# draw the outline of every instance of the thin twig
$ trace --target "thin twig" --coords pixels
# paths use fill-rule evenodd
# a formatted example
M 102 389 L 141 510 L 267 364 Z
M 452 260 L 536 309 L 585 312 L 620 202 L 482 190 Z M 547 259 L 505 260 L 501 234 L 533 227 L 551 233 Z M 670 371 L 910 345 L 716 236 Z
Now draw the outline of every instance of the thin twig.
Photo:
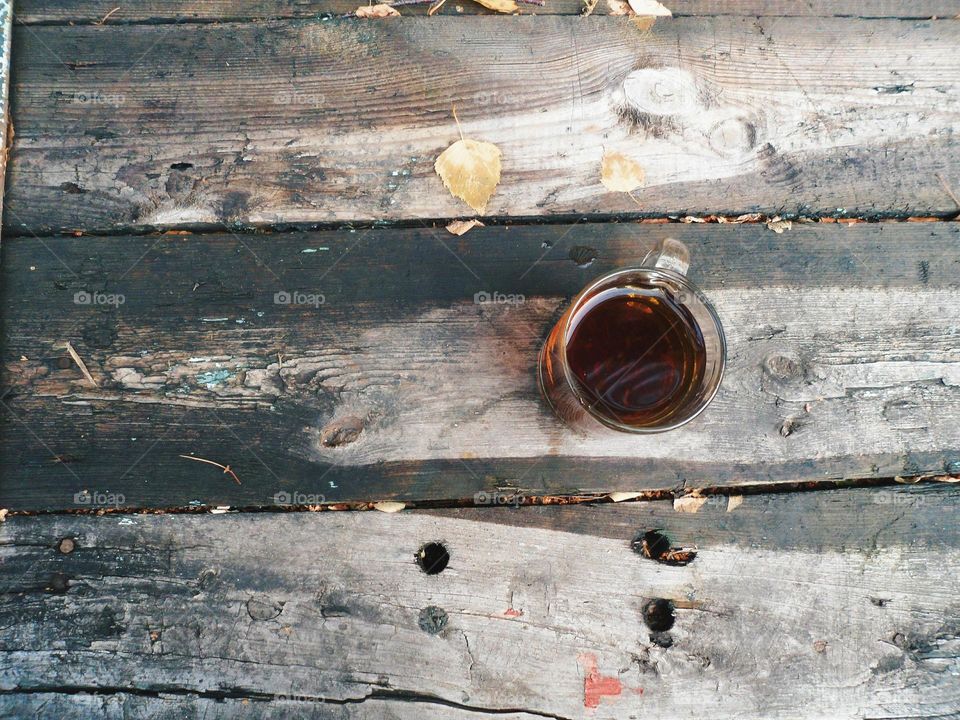
M 97 25 L 102 25 L 106 23 L 109 18 L 122 8 L 118 6 L 109 11 L 105 16 L 95 23 Z
M 465 140 L 459 121 L 458 117 L 457 117 L 455 105 L 452 105 L 451 108 L 453 117 L 456 123 L 461 139 L 461 141 Z
M 77 365 L 86 379 L 95 387 L 98 387 L 98 384 L 88 369 L 86 365 L 68 340 L 66 343 L 66 348 L 71 357 Z
M 432 16 L 441 9 L 444 4 L 445 4 L 446 0 L 439 0 L 428 9 L 428 16 Z
M 241 482 L 229 465 L 224 465 L 208 459 L 187 455 L 180 454 L 179 457 L 186 459 L 209 464 L 219 468 L 223 470 L 224 474 L 229 474 L 239 486 Z
M 939 174 L 935 174 L 935 176 L 939 181 L 945 191 L 954 202 L 958 209 L 960 209 L 960 200 L 957 196 L 952 190 L 943 177 Z

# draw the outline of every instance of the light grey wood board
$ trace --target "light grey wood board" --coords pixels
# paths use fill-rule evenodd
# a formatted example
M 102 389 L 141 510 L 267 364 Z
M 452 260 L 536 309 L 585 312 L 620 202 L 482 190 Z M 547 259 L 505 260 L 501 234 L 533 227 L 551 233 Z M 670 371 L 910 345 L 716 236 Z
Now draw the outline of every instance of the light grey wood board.
M 351 12 L 367 3 L 355 0 L 152 0 L 119 7 L 111 0 L 21 0 L 16 11 L 20 23 L 97 23 L 109 15 L 107 22 L 114 24 L 145 22 L 215 22 L 279 18 L 313 18 L 326 13 L 338 14 Z M 952 18 L 960 14 L 960 3 L 955 0 L 919 0 L 913 3 L 902 0 L 674 0 L 664 4 L 677 16 L 741 15 L 746 16 L 796 16 L 814 18 L 834 16 L 880 18 Z M 582 0 L 545 0 L 542 5 L 520 4 L 522 14 L 580 14 L 583 8 Z M 493 12 L 470 0 L 452 1 L 439 10 L 438 16 Z M 431 3 L 417 5 L 398 5 L 403 14 L 425 14 Z M 611 9 L 605 0 L 600 0 L 594 9 L 594 14 L 607 14 Z
M 75 718 L 106 720 L 165 720 L 169 718 L 215 720 L 250 718 L 257 720 L 303 720 L 309 718 L 324 720 L 473 720 L 486 716 L 483 711 L 441 704 L 429 698 L 366 699 L 361 702 L 325 703 L 281 695 L 268 699 L 209 698 L 178 695 L 146 696 L 121 693 L 103 695 L 40 693 L 18 696 L 12 717 L 53 718 L 60 720 Z M 498 712 L 487 715 L 500 720 L 536 720 L 541 716 L 524 712 Z
M 734 535 L 696 543 L 697 556 L 688 566 L 667 566 L 631 551 L 632 531 L 619 536 L 523 526 L 525 510 L 486 509 L 487 522 L 436 513 L 315 513 L 208 516 L 12 517 L 0 528 L 5 573 L 0 636 L 0 702 L 8 713 L 36 707 L 34 692 L 176 694 L 185 708 L 223 697 L 261 702 L 282 694 L 318 707 L 316 717 L 341 717 L 325 704 L 378 702 L 401 718 L 432 713 L 431 701 L 491 713 L 499 710 L 558 718 L 670 718 L 709 715 L 715 718 L 866 718 L 949 717 L 960 711 L 960 574 L 954 486 L 814 492 L 796 505 L 798 494 L 748 498 L 730 516 L 758 501 L 772 512 L 756 519 L 771 531 L 766 543 L 741 542 Z M 780 547 L 778 523 L 815 520 L 819 500 L 846 506 L 850 525 L 839 545 L 825 531 L 820 549 Z M 433 540 L 446 545 L 450 564 L 440 574 L 425 575 L 413 560 L 418 548 Z M 676 602 L 674 627 L 655 633 L 644 623 L 643 608 L 652 597 Z M 605 527 L 607 513 L 637 512 L 637 531 L 650 528 L 642 505 L 591 508 L 596 528 Z M 944 532 L 916 544 L 903 527 L 937 524 Z M 725 509 L 705 506 L 698 518 L 705 528 L 725 522 Z M 65 536 L 76 544 L 68 555 L 56 548 Z
M 899 223 L 855 226 L 799 225 L 779 236 L 765 227 L 625 224 L 478 228 L 462 238 L 426 229 L 236 236 L 12 239 L 6 243 L 2 294 L 4 378 L 0 506 L 20 510 L 76 509 L 81 491 L 122 495 L 121 506 L 168 508 L 192 503 L 246 507 L 277 504 L 277 493 L 314 498 L 303 502 L 467 500 L 479 492 L 511 487 L 533 495 L 695 487 L 941 473 L 960 459 L 958 232 L 957 223 Z M 567 300 L 603 272 L 638 262 L 657 241 L 671 235 L 688 244 L 694 257 L 690 275 L 717 307 L 728 338 L 728 371 L 713 405 L 686 427 L 658 436 L 573 432 L 554 417 L 539 395 L 534 374 L 540 344 Z M 190 454 L 233 466 L 243 484 L 180 456 Z M 323 305 L 276 303 L 279 292 L 324 295 Z M 477 302 L 479 292 L 524 297 L 516 303 Z M 64 348 L 69 340 L 98 385 L 91 384 Z
M 16 32 L 13 103 L 17 134 L 11 161 L 5 226 L 24 234 L 231 222 L 254 225 L 456 217 L 473 211 L 448 193 L 433 169 L 436 156 L 460 137 L 451 109 L 456 106 L 463 135 L 497 144 L 503 152 L 503 177 L 485 212 L 491 216 L 738 213 L 752 211 L 828 214 L 954 215 L 960 178 L 956 132 L 960 124 L 960 22 L 799 18 L 676 18 L 643 32 L 623 17 L 544 17 L 400 18 L 386 23 L 333 20 L 177 25 L 20 27 Z M 631 195 L 607 191 L 599 181 L 604 152 L 624 153 L 645 168 L 645 185 Z

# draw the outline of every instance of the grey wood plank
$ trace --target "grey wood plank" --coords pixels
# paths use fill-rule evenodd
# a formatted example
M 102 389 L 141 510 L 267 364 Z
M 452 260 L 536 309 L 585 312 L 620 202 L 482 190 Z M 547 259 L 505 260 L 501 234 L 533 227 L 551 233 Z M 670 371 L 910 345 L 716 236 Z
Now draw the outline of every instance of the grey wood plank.
M 365 699 L 361 702 L 341 704 L 277 694 L 275 699 L 250 698 L 196 697 L 179 695 L 145 696 L 126 693 L 98 694 L 41 692 L 19 695 L 5 703 L 0 697 L 0 706 L 6 705 L 15 716 L 47 718 L 97 718 L 101 720 L 139 720 L 175 718 L 201 718 L 205 720 L 217 720 L 254 717 L 260 720 L 302 720 L 309 718 L 328 720 L 421 720 L 426 717 L 432 720 L 475 720 L 484 715 L 483 711 L 441 704 L 428 698 Z M 498 712 L 489 716 L 507 720 L 535 720 L 541 716 L 523 712 Z
M 944 186 L 960 188 L 956 134 L 960 112 L 959 23 L 831 18 L 676 18 L 644 33 L 620 17 L 403 18 L 383 23 L 345 20 L 175 25 L 18 27 L 13 94 L 17 132 L 10 170 L 5 227 L 22 234 L 75 230 L 115 232 L 129 228 L 228 222 L 249 225 L 457 217 L 470 209 L 447 193 L 432 167 L 439 152 L 460 137 L 450 109 L 456 105 L 464 134 L 498 144 L 504 154 L 503 178 L 486 211 L 489 216 L 523 216 L 769 212 L 875 215 L 953 215 L 958 209 Z M 632 195 L 607 192 L 599 180 L 601 158 L 606 151 L 624 152 L 645 168 L 646 184 Z
M 911 2 L 896 0 L 675 0 L 665 3 L 675 16 L 711 16 L 715 15 L 827 17 L 831 16 L 881 18 L 952 18 L 960 14 L 960 3 L 955 0 L 922 0 Z M 320 15 L 350 13 L 363 3 L 358 0 L 194 0 L 187 2 L 172 0 L 151 0 L 125 6 L 109 15 L 108 22 L 115 24 L 142 22 L 206 22 L 290 18 L 313 18 Z M 86 23 L 99 22 L 118 6 L 110 0 L 23 0 L 18 3 L 17 16 L 20 23 Z M 581 14 L 582 0 L 545 0 L 542 6 L 521 4 L 521 13 L 541 15 L 562 15 Z M 474 2 L 462 0 L 441 8 L 438 15 L 483 14 L 491 12 Z M 398 7 L 405 14 L 426 14 L 429 3 Z M 606 2 L 599 2 L 594 10 L 595 14 L 607 14 L 611 10 Z
M 8 98 L 10 67 L 10 56 L 12 32 L 12 8 L 10 0 L 0 0 L 0 214 L 2 214 L 4 182 L 8 157 L 8 144 L 12 136 L 12 128 L 9 124 L 9 111 Z
M 939 474 L 960 461 L 957 331 L 960 326 L 958 224 L 890 223 L 854 226 L 798 225 L 782 235 L 754 226 L 620 224 L 478 228 L 460 239 L 428 228 L 257 235 L 12 239 L 6 243 L 1 296 L 3 368 L 0 507 L 41 510 L 97 507 L 82 491 L 134 508 L 200 505 L 261 506 L 305 497 L 300 503 L 469 500 L 478 492 L 509 488 L 531 495 L 568 494 Z M 711 408 L 685 428 L 657 436 L 579 435 L 561 425 L 539 398 L 534 371 L 539 346 L 566 301 L 599 274 L 638 262 L 659 239 L 674 235 L 692 248 L 692 276 L 718 308 L 729 341 L 728 374 Z M 232 466 L 242 485 L 220 471 L 181 458 L 191 454 Z M 523 296 L 520 304 L 477 303 L 478 292 Z M 318 304 L 276 304 L 278 292 L 317 296 Z M 93 387 L 64 348 L 69 340 L 98 384 Z
M 6 711 L 37 707 L 36 693 L 175 694 L 184 708 L 202 707 L 203 699 L 250 700 L 258 710 L 280 694 L 317 706 L 316 717 L 341 717 L 338 702 L 361 714 L 378 707 L 403 717 L 434 711 L 427 703 L 451 703 L 459 709 L 558 718 L 677 718 L 709 711 L 715 718 L 859 718 L 950 717 L 960 711 L 960 688 L 954 680 L 960 661 L 960 559 L 955 485 L 920 486 L 749 497 L 732 513 L 707 505 L 697 514 L 703 534 L 688 537 L 698 554 L 687 566 L 667 565 L 642 556 L 630 547 L 636 532 L 652 528 L 645 503 L 590 508 L 594 531 L 525 526 L 526 510 L 486 510 L 484 523 L 443 513 L 245 513 L 221 516 L 68 516 L 10 517 L 0 529 L 4 592 L 0 601 L 0 704 Z M 758 544 L 720 527 L 756 502 L 751 520 L 770 531 Z M 429 542 L 442 542 L 450 557 L 444 571 L 428 576 L 417 565 L 418 548 Z M 651 630 L 644 610 L 651 599 L 673 600 L 674 625 L 667 630 Z M 807 524 L 819 547 L 780 543 L 782 523 Z M 846 511 L 847 525 L 838 538 L 816 522 L 823 504 Z M 908 528 L 941 527 L 915 543 Z M 634 511 L 635 528 L 619 526 Z

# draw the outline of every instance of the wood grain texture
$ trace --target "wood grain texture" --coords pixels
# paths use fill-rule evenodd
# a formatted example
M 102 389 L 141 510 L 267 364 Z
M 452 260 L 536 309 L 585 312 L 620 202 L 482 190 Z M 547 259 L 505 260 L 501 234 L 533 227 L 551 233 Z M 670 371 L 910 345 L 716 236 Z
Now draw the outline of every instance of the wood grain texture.
M 676 0 L 666 3 L 675 16 L 711 16 L 716 15 L 825 17 L 832 16 L 878 18 L 953 18 L 960 13 L 960 3 L 955 0 L 922 0 L 911 2 L 903 0 Z M 260 19 L 313 18 L 326 14 L 350 13 L 364 3 L 359 0 L 193 0 L 186 2 L 174 0 L 151 0 L 124 7 L 110 15 L 109 22 L 113 24 L 140 22 L 217 22 Z M 97 23 L 118 6 L 110 0 L 22 0 L 16 4 L 19 23 Z M 546 0 L 542 6 L 520 4 L 522 14 L 551 15 L 568 15 L 581 14 L 582 0 Z M 441 8 L 438 15 L 485 14 L 492 12 L 469 0 L 462 0 Z M 404 15 L 425 15 L 430 4 L 400 7 Z M 607 2 L 600 2 L 593 13 L 602 15 L 610 12 Z
M 628 532 L 570 533 L 560 521 L 551 530 L 523 526 L 527 509 L 474 511 L 488 522 L 441 514 L 400 513 L 244 514 L 221 516 L 15 517 L 0 526 L 0 550 L 5 568 L 0 606 L 0 709 L 19 717 L 58 693 L 80 694 L 77 706 L 54 701 L 65 717 L 82 717 L 90 706 L 130 706 L 130 717 L 155 717 L 163 710 L 209 708 L 215 718 L 298 709 L 313 717 L 428 717 L 461 718 L 466 711 L 518 718 L 677 718 L 709 711 L 714 718 L 854 718 L 951 717 L 960 711 L 960 605 L 957 494 L 953 486 L 888 488 L 881 503 L 874 489 L 817 493 L 749 498 L 733 513 L 707 507 L 701 510 L 695 560 L 683 567 L 660 564 L 630 550 L 635 532 L 650 529 L 643 505 L 591 507 L 595 528 L 609 528 L 610 514 L 637 519 Z M 846 513 L 840 538 L 823 531 L 818 549 L 782 546 L 780 522 L 809 525 L 816 534 L 822 504 Z M 758 543 L 718 529 L 754 502 L 764 508 L 751 517 L 771 534 Z M 443 541 L 451 560 L 440 574 L 423 574 L 414 559 L 420 545 Z M 673 600 L 676 623 L 668 630 L 652 631 L 643 620 L 649 599 Z M 908 529 L 931 525 L 941 531 L 914 543 Z M 66 536 L 74 543 L 70 554 L 57 549 Z
M 15 40 L 13 103 L 17 135 L 11 162 L 5 224 L 8 233 L 30 234 L 77 228 L 114 233 L 123 228 L 220 223 L 256 225 L 462 216 L 469 208 L 445 191 L 432 166 L 438 154 L 459 137 L 450 109 L 456 105 L 465 135 L 495 143 L 503 150 L 503 178 L 487 209 L 490 216 L 775 212 L 826 214 L 953 214 L 958 210 L 941 182 L 960 188 L 956 130 L 960 121 L 960 23 L 822 18 L 677 18 L 643 32 L 621 17 L 405 18 L 383 23 L 344 20 L 178 25 L 20 27 Z M 646 169 L 646 185 L 632 195 L 607 192 L 598 179 L 603 152 L 621 151 Z
M 45 509 L 97 507 L 96 497 L 123 496 L 105 504 L 165 508 L 193 504 L 248 506 L 389 500 L 456 500 L 510 488 L 529 494 L 563 494 L 940 473 L 960 459 L 960 358 L 957 353 L 960 226 L 953 223 L 886 223 L 860 226 L 798 225 L 780 236 L 762 226 L 619 224 L 477 228 L 461 239 L 431 228 L 253 235 L 11 239 L 5 247 L 2 287 L 4 386 L 0 454 L 0 508 Z M 717 307 L 728 337 L 728 371 L 719 394 L 704 414 L 678 431 L 647 437 L 608 432 L 578 435 L 556 420 L 540 399 L 535 380 L 536 352 L 565 302 L 599 274 L 638 262 L 657 241 L 671 235 L 688 244 L 694 257 L 691 276 Z M 219 470 L 180 458 L 188 453 L 233 467 L 241 486 Z M 64 348 L 69 340 L 97 383 L 93 387 Z M 481 293 L 517 302 L 482 302 Z M 86 489 L 95 500 L 75 500 Z

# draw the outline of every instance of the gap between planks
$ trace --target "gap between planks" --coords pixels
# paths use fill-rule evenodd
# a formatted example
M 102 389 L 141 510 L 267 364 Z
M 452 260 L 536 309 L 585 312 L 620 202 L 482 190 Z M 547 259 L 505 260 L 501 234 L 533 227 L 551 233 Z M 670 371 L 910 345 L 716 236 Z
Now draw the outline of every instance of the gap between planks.
M 164 507 L 104 507 L 93 509 L 17 510 L 4 512 L 3 517 L 34 517 L 54 515 L 97 516 L 123 516 L 127 515 L 256 513 L 341 512 L 437 510 L 470 508 L 485 509 L 511 509 L 521 507 L 534 507 L 582 505 L 586 506 L 615 503 L 626 504 L 672 501 L 687 497 L 705 498 L 717 497 L 729 499 L 746 496 L 793 494 L 841 490 L 878 489 L 921 484 L 960 483 L 960 466 L 954 474 L 902 476 L 880 478 L 840 479 L 813 481 L 754 483 L 700 487 L 688 492 L 672 488 L 565 495 L 540 495 L 518 490 L 511 496 L 503 493 L 510 501 L 487 506 L 477 501 L 476 497 L 418 501 L 414 500 L 384 503 L 373 501 L 319 503 L 307 505 L 218 506 L 204 504 Z

